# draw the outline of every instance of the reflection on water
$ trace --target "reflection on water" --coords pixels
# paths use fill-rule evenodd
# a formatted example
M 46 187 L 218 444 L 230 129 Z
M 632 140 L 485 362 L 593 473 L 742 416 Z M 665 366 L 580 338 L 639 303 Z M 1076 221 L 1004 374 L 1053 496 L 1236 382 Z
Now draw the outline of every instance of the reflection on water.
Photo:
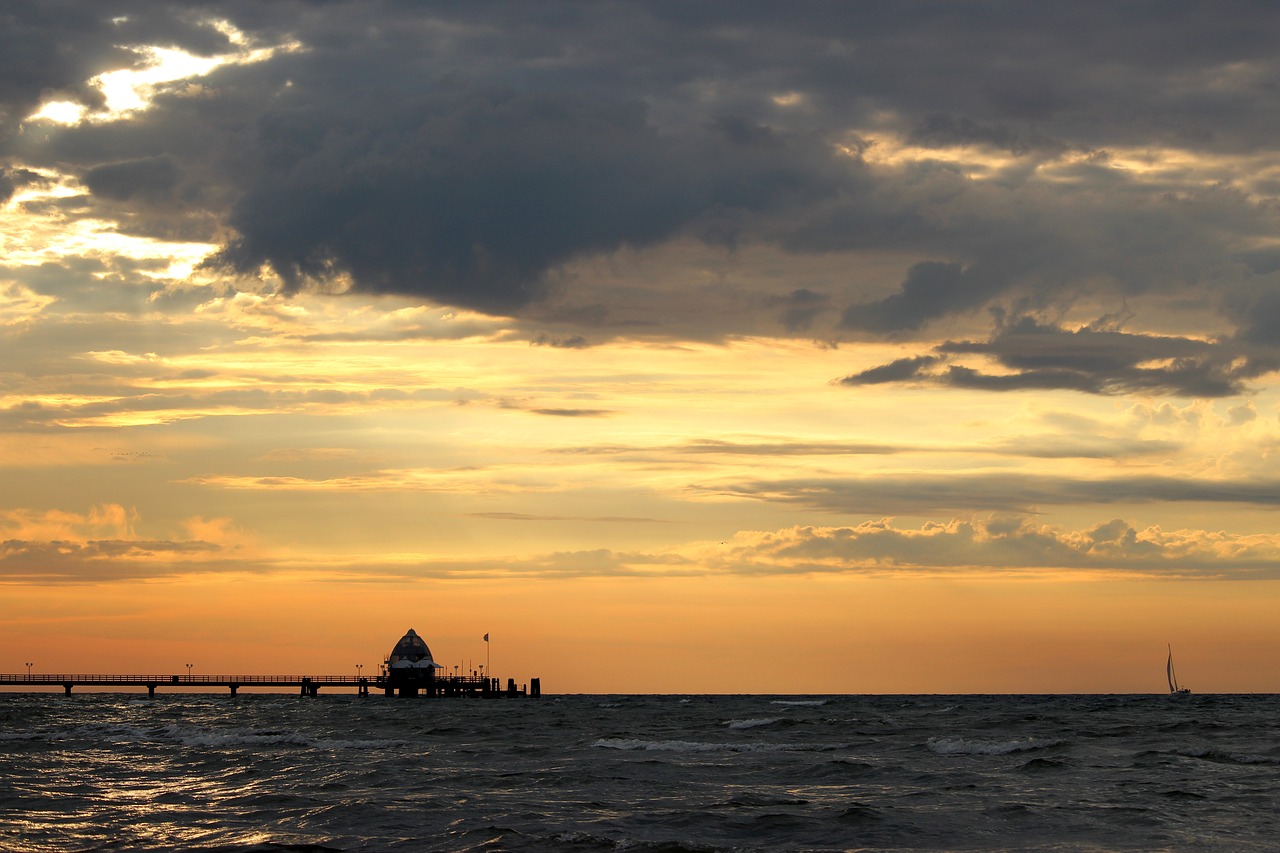
M 192 849 L 239 851 L 293 849 L 371 850 L 870 849 L 899 850 L 1270 850 L 1280 833 L 1274 798 L 1280 784 L 1280 697 L 1207 696 L 1174 703 L 1166 697 L 546 697 L 539 701 L 482 701 L 340 696 L 170 696 L 0 694 L 0 848 L 14 851 Z

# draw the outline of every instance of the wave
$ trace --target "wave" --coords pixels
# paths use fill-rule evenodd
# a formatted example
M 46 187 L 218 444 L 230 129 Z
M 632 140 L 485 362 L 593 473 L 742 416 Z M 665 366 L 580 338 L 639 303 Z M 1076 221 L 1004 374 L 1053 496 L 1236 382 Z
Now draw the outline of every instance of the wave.
M 37 741 L 45 739 L 47 733 L 37 732 L 0 732 L 0 743 L 8 742 L 31 741 Z
M 769 704 L 784 706 L 800 706 L 819 707 L 828 704 L 828 700 L 823 699 L 821 700 L 774 700 Z
M 54 742 L 82 739 L 123 745 L 171 742 L 190 747 L 204 747 L 208 748 L 277 746 L 335 750 L 393 748 L 406 746 L 405 742 L 392 740 L 331 738 L 322 736 L 305 736 L 296 732 L 282 729 L 252 729 L 234 728 L 224 729 L 198 728 L 177 724 L 147 728 L 132 726 L 91 724 L 41 733 L 23 733 L 22 738 L 0 735 L 0 740 L 44 738 Z
M 672 740 L 657 741 L 621 738 L 601 738 L 592 743 L 594 747 L 627 751 L 646 751 L 696 753 L 719 752 L 821 752 L 847 749 L 850 745 L 845 743 L 829 744 L 738 743 L 708 742 Z
M 1205 747 L 1207 748 L 1177 750 L 1174 754 L 1190 758 L 1195 758 L 1220 763 L 1247 765 L 1275 765 L 1280 764 L 1280 757 L 1272 755 L 1267 755 L 1233 752 Z
M 1005 740 L 952 738 L 935 737 L 928 740 L 927 745 L 929 750 L 939 755 L 982 755 L 999 756 L 1060 746 L 1065 742 L 1059 739 L 1027 738 L 1018 738 Z
M 749 729 L 770 726 L 782 722 L 785 718 L 777 717 L 766 718 L 731 720 L 724 724 L 731 729 Z

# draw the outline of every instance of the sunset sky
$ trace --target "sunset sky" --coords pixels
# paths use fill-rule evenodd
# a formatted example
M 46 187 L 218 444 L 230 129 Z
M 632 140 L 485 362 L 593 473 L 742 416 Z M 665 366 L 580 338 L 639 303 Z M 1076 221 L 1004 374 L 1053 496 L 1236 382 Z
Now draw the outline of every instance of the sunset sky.
M 15 0 L 0 16 L 0 672 L 111 672 L 370 673 L 409 627 L 449 666 L 484 663 L 489 631 L 494 675 L 541 679 L 545 692 L 1161 692 L 1167 643 L 1193 691 L 1280 691 L 1280 7 L 1269 3 L 774 2 L 132 2 L 128 0 Z

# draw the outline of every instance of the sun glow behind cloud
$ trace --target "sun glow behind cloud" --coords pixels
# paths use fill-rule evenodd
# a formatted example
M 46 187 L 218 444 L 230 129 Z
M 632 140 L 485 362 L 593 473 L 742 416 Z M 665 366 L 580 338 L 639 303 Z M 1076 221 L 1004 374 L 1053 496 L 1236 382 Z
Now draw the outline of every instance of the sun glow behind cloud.
M 987 143 L 947 145 L 919 144 L 893 132 L 874 130 L 857 133 L 853 141 L 837 146 L 842 153 L 876 165 L 892 168 L 923 164 L 944 166 L 972 181 L 1008 180 L 1012 174 L 1024 181 L 1028 174 L 1048 183 L 1087 185 L 1095 180 L 1098 172 L 1112 171 L 1140 185 L 1179 187 L 1195 186 L 1207 188 L 1229 186 L 1259 198 L 1274 198 L 1280 178 L 1280 166 L 1269 152 L 1221 153 L 1174 147 L 1139 147 L 1112 145 L 1102 150 L 1027 150 L 1016 154 Z
M 56 124 L 71 125 L 81 121 L 110 122 L 125 120 L 133 114 L 147 109 L 157 93 L 165 89 L 166 85 L 205 76 L 221 66 L 233 64 L 250 64 L 268 61 L 279 52 L 301 51 L 302 45 L 295 41 L 273 46 L 253 47 L 247 35 L 225 20 L 211 20 L 206 25 L 224 35 L 238 50 L 229 53 L 211 56 L 199 56 L 177 48 L 154 45 L 130 46 L 126 48 L 136 56 L 134 66 L 108 71 L 91 78 L 86 84 L 100 92 L 103 98 L 103 107 L 94 111 L 79 102 L 64 100 L 50 100 L 28 117 L 27 121 L 48 121 Z

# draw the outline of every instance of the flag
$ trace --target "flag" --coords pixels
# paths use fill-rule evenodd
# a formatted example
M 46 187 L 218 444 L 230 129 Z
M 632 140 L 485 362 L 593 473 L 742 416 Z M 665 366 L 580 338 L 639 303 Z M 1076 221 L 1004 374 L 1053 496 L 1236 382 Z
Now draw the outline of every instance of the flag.
M 489 633 L 486 633 L 483 638 L 483 639 L 486 643 L 489 642 Z

